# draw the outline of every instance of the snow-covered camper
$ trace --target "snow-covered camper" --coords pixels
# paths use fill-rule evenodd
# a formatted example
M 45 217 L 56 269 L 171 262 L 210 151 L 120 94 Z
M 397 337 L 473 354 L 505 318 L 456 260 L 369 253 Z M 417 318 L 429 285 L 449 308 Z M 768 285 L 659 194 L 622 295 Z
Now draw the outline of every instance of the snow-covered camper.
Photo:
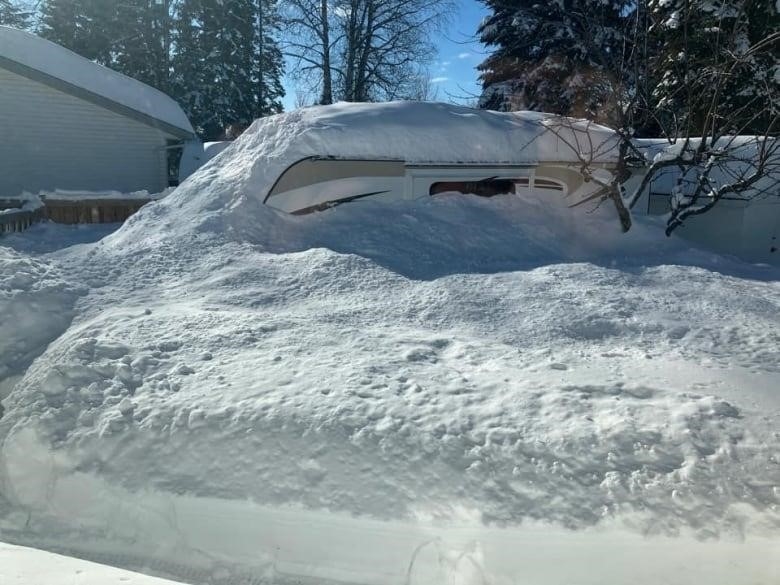
M 283 211 L 300 214 L 366 198 L 411 199 L 457 191 L 487 196 L 502 193 L 534 193 L 544 197 L 565 197 L 574 204 L 599 189 L 609 176 L 617 155 L 613 131 L 589 122 L 530 112 L 498 113 L 439 103 L 395 102 L 378 104 L 341 104 L 308 108 L 259 120 L 233 145 L 232 165 L 239 159 L 253 172 L 251 197 L 261 197 L 266 204 Z M 591 173 L 587 178 L 580 170 L 586 165 Z
M 90 191 L 114 190 L 124 192 L 143 190 L 159 193 L 169 185 L 169 157 L 186 143 L 199 145 L 189 120 L 177 103 L 166 95 L 142 83 L 86 59 L 56 44 L 21 30 L 0 26 L 0 180 L 0 197 L 14 197 L 22 192 L 60 189 Z

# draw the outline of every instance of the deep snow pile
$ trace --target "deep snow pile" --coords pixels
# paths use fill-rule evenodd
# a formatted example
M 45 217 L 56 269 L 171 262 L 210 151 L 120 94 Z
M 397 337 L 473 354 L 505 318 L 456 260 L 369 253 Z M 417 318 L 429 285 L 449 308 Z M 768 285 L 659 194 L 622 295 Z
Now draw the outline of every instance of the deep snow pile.
M 520 574 L 537 576 L 536 583 L 625 583 L 643 558 L 659 564 L 643 583 L 738 582 L 770 583 L 777 566 L 770 553 L 780 530 L 780 424 L 780 279 L 776 269 L 754 267 L 687 249 L 639 222 L 625 237 L 608 207 L 590 213 L 566 208 L 561 202 L 503 197 L 488 200 L 458 195 L 396 203 L 363 201 L 302 218 L 279 214 L 248 193 L 263 160 L 252 161 L 240 140 L 163 201 L 146 206 L 116 233 L 99 242 L 24 262 L 57 267 L 90 289 L 77 300 L 73 322 L 26 371 L 6 400 L 1 424 L 0 490 L 7 501 L 0 523 L 4 538 L 117 555 L 119 565 L 167 559 L 162 571 L 196 582 L 239 582 L 239 576 L 284 582 L 280 574 L 365 583 L 514 583 Z M 605 553 L 622 559 L 583 575 L 582 567 Z M 693 536 L 705 540 L 644 540 L 638 534 Z M 623 531 L 610 540 L 605 529 Z
M 104 242 L 58 255 L 57 260 L 92 286 L 72 325 L 29 369 L 5 402 L 2 489 L 15 510 L 2 521 L 7 533 L 42 538 L 117 540 L 124 549 L 161 542 L 179 551 L 195 538 L 175 526 L 187 513 L 169 498 L 194 497 L 213 502 L 251 501 L 268 506 L 285 504 L 406 522 L 454 521 L 510 527 L 533 518 L 572 528 L 617 523 L 645 533 L 713 535 L 774 535 L 779 528 L 777 447 L 780 285 L 774 280 L 750 280 L 692 267 L 657 265 L 648 252 L 650 233 L 639 228 L 613 260 L 597 243 L 608 242 L 612 217 L 569 215 L 574 212 L 508 197 L 491 201 L 455 196 L 423 202 L 353 205 L 312 217 L 291 218 L 258 206 L 253 242 L 230 241 L 230 232 L 155 237 L 132 246 L 128 240 L 150 217 L 159 222 L 166 210 L 158 203 Z M 684 253 L 667 242 L 669 258 Z M 220 509 L 200 502 L 196 509 Z
M 10 386 L 9 379 L 24 372 L 33 360 L 44 351 L 49 342 L 55 339 L 66 330 L 73 315 L 73 305 L 77 296 L 86 289 L 67 280 L 61 270 L 48 261 L 31 257 L 0 246 L 0 399 L 4 398 Z
M 39 550 L 0 543 L 0 581 L 5 585 L 72 585 L 76 583 L 80 585 L 176 585 L 176 583 L 107 566 L 76 559 Z

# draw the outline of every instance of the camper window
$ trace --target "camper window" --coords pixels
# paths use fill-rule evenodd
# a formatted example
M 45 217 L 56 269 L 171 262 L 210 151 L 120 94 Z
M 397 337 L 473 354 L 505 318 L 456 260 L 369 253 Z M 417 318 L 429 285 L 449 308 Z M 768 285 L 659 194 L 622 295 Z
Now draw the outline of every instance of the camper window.
M 451 192 L 469 194 L 473 194 L 482 197 L 490 197 L 503 194 L 510 194 L 515 192 L 514 184 L 519 180 L 513 179 L 486 179 L 477 181 L 456 181 L 436 182 L 431 185 L 429 189 L 429 194 L 434 195 Z

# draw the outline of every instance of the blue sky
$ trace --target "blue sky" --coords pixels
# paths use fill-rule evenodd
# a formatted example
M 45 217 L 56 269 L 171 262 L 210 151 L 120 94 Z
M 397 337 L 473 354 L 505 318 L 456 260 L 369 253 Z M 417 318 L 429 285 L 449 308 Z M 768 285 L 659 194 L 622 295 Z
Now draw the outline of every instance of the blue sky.
M 453 101 L 461 103 L 479 95 L 481 87 L 478 83 L 476 67 L 485 57 L 485 47 L 476 40 L 476 31 L 481 19 L 489 13 L 484 5 L 476 0 L 455 0 L 456 11 L 453 15 L 445 33 L 438 41 L 439 56 L 436 63 L 431 70 L 431 76 L 439 89 L 437 99 L 441 101 Z
M 476 67 L 485 57 L 485 48 L 476 39 L 476 31 L 480 21 L 488 12 L 484 5 L 476 0 L 454 0 L 455 9 L 445 29 L 437 40 L 438 54 L 430 69 L 431 79 L 437 89 L 437 100 L 464 103 L 475 100 L 481 91 L 478 83 Z M 295 109 L 295 87 L 289 82 L 285 84 L 287 92 L 284 102 L 285 110 Z

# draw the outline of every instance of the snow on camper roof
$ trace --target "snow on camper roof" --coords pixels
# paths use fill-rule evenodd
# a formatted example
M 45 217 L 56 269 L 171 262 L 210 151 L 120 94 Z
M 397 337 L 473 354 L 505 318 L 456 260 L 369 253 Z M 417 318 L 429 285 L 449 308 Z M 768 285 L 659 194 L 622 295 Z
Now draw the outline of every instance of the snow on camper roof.
M 193 136 L 194 131 L 187 117 L 176 101 L 163 93 L 143 83 L 91 61 L 59 45 L 27 32 L 0 25 L 0 67 L 9 62 L 40 73 L 81 90 L 128 108 L 145 116 L 164 123 Z
M 542 162 L 614 162 L 617 157 L 617 137 L 611 129 L 587 121 L 529 111 L 503 112 L 480 110 L 444 103 L 398 101 L 383 103 L 339 103 L 327 106 L 316 106 L 258 121 L 247 131 L 260 139 L 269 132 L 277 134 L 276 126 L 290 126 L 295 139 L 289 142 L 300 154 L 341 158 L 402 160 L 409 164 L 536 164 Z

